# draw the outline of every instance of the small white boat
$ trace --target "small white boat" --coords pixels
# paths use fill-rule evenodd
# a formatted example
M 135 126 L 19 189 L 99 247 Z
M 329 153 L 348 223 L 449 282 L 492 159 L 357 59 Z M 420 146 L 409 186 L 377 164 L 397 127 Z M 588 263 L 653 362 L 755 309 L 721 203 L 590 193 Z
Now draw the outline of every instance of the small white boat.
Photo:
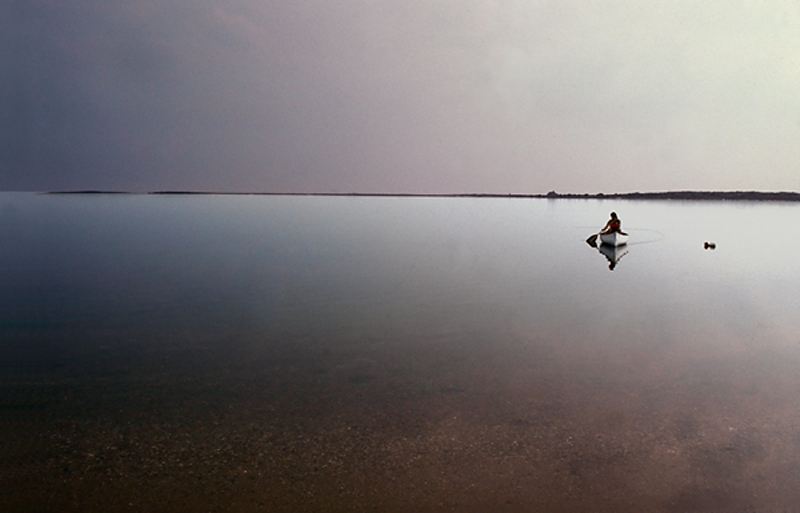
M 600 239 L 602 243 L 607 245 L 614 246 L 620 246 L 626 244 L 628 240 L 628 235 L 617 232 L 610 232 L 612 233 L 600 234 Z

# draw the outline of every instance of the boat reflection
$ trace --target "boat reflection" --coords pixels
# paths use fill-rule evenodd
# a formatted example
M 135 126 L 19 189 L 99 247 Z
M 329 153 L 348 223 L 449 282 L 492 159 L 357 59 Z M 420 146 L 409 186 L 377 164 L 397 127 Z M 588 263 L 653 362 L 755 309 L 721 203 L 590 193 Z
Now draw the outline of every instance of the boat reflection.
M 613 271 L 620 259 L 628 253 L 628 249 L 626 245 L 620 246 L 613 246 L 606 244 L 600 244 L 597 248 L 600 253 L 609 261 L 609 270 Z

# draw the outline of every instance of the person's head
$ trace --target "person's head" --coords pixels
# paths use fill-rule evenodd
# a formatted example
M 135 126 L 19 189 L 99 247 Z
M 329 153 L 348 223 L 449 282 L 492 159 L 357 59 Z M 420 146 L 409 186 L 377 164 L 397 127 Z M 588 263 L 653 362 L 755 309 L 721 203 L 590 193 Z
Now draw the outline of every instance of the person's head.
M 617 219 L 617 214 L 615 212 L 611 212 L 610 215 L 611 218 L 613 219 Z

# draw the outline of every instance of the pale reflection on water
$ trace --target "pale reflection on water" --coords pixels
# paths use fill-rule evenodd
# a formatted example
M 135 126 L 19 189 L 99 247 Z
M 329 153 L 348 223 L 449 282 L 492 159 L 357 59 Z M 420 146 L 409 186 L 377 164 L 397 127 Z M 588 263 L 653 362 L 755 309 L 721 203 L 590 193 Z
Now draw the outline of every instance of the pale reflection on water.
M 11 508 L 105 510 L 133 503 L 138 509 L 299 510 L 567 510 L 612 511 L 777 510 L 794 507 L 800 498 L 800 427 L 795 400 L 800 384 L 797 237 L 799 205 L 781 204 L 488 199 L 219 196 L 62 196 L 2 194 L 0 198 L 0 244 L 3 428 L 17 448 L 3 453 L 0 504 Z M 600 228 L 612 209 L 621 216 L 630 244 L 616 250 L 587 247 L 585 238 Z

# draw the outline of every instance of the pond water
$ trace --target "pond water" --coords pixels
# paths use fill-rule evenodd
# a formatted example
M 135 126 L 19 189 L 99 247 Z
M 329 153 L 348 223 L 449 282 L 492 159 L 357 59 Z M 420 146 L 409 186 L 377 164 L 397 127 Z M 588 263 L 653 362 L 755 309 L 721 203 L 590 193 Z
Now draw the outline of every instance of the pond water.
M 0 427 L 7 442 L 0 457 L 0 502 L 4 510 L 169 511 L 789 511 L 800 502 L 800 303 L 795 299 L 800 286 L 800 205 L 783 203 L 638 201 L 490 198 L 159 195 L 47 195 L 2 192 L 0 202 Z M 589 246 L 584 240 L 605 223 L 611 210 L 618 212 L 630 242 L 615 251 Z

